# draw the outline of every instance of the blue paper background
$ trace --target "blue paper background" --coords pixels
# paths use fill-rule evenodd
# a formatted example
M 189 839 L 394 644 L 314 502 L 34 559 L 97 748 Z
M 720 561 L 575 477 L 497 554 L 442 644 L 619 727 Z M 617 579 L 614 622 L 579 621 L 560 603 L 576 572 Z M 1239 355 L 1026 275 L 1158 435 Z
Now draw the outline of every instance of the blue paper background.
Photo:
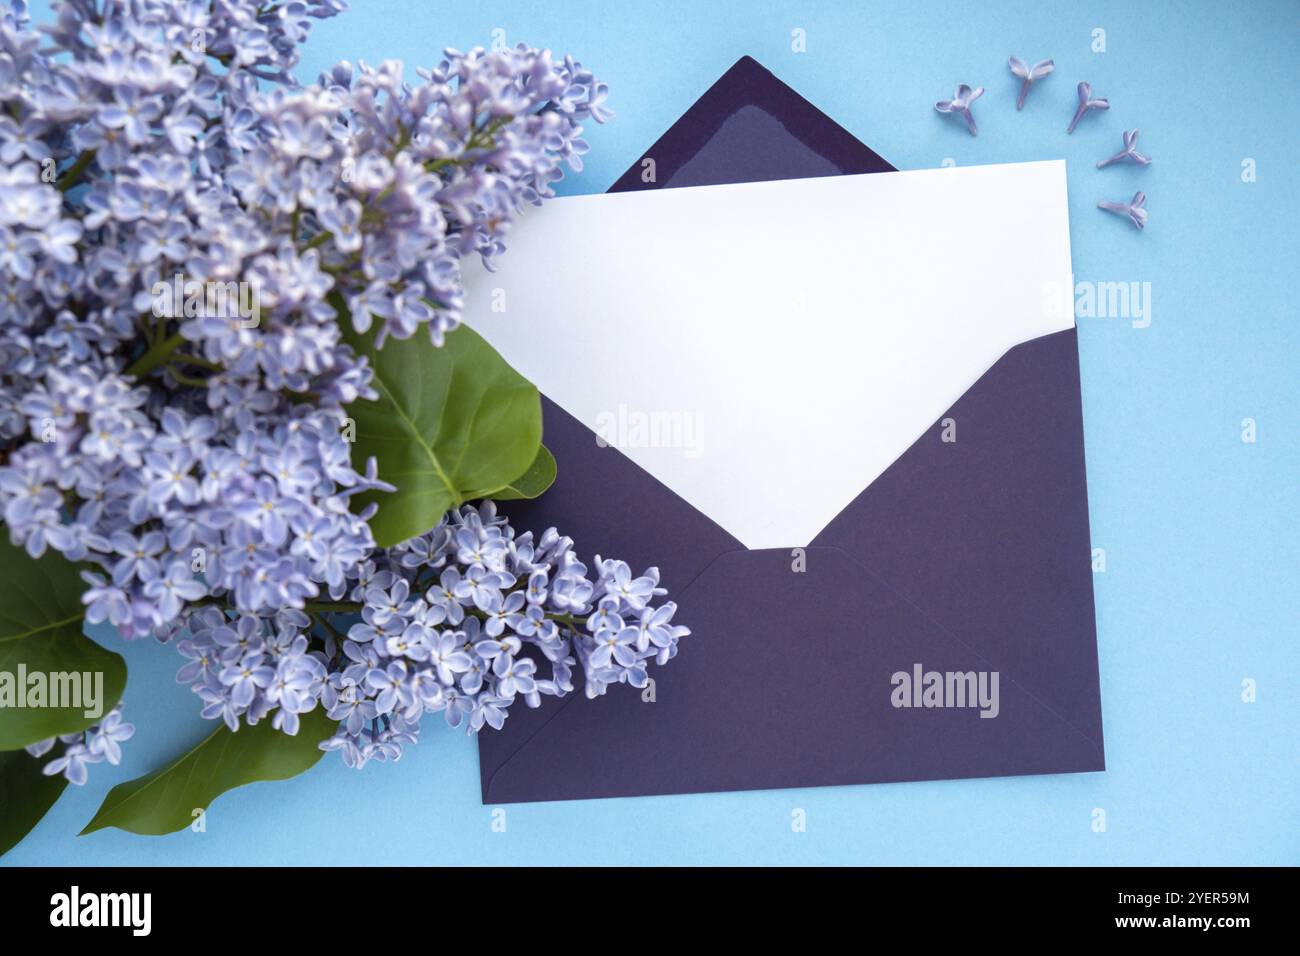
M 1094 774 L 510 806 L 505 833 L 492 832 L 492 808 L 480 805 L 476 747 L 435 719 L 399 764 L 349 771 L 332 755 L 295 781 L 254 785 L 221 797 L 207 814 L 207 832 L 148 838 L 110 831 L 75 837 L 112 785 L 152 770 L 205 736 L 195 697 L 173 683 L 176 654 L 146 642 L 129 647 L 129 715 L 139 728 L 121 767 L 97 766 L 86 788 L 72 788 L 5 864 L 527 864 L 560 863 L 1167 864 L 1300 863 L 1300 556 L 1300 437 L 1296 158 L 1300 151 L 1294 105 L 1300 78 L 1300 3 L 871 3 L 449 3 L 358 0 L 352 13 L 317 26 L 298 75 L 306 80 L 338 58 L 430 64 L 443 46 L 487 45 L 498 26 L 508 38 L 573 53 L 610 84 L 617 120 L 589 133 L 593 148 L 585 174 L 564 184 L 562 192 L 602 192 L 738 57 L 748 52 L 901 169 L 1059 158 L 1068 159 L 1074 265 L 1079 280 L 1151 282 L 1151 325 L 1137 329 L 1126 319 L 1079 319 L 1093 537 L 1108 559 L 1095 584 L 1108 771 Z M 932 109 L 961 80 L 988 88 L 977 107 L 978 139 Z M 1005 58 L 1013 52 L 1029 60 L 1054 56 L 1058 71 L 1035 88 L 1020 114 Z M 1094 208 L 1098 198 L 1127 199 L 1138 187 L 1148 192 L 1151 223 L 1145 234 Z M 1096 170 L 1093 163 L 1119 149 L 1121 129 L 1135 126 L 1155 165 Z M 1065 136 L 1080 78 L 1113 103 Z M 1258 702 L 1241 701 L 1242 679 L 1258 681 Z M 1092 30 L 1106 29 L 1107 52 L 1091 52 Z M 1246 417 L 1257 420 L 1257 444 L 1240 439 Z M 794 28 L 806 30 L 807 53 L 790 50 Z M 1257 183 L 1240 178 L 1245 158 L 1257 161 Z M 1105 809 L 1106 832 L 1092 832 L 1093 808 Z M 795 809 L 806 811 L 807 832 L 791 832 Z

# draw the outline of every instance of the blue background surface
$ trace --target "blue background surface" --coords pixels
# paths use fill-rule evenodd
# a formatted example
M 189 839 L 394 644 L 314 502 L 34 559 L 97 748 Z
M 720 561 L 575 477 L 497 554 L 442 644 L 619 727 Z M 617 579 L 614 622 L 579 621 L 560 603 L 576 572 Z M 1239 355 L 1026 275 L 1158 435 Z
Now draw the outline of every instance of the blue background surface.
M 207 831 L 151 838 L 110 831 L 75 837 L 112 785 L 160 767 L 207 734 L 194 697 L 172 681 L 180 658 L 150 642 L 129 646 L 128 714 L 139 729 L 120 767 L 97 766 L 1 864 L 473 864 L 560 863 L 1163 864 L 1300 863 L 1300 318 L 1296 310 L 1299 129 L 1293 105 L 1300 82 L 1300 3 L 1070 3 L 461 3 L 359 0 L 351 13 L 317 26 L 298 76 L 307 80 L 338 58 L 432 64 L 443 46 L 488 45 L 497 26 L 508 38 L 574 54 L 611 85 L 616 120 L 592 131 L 589 164 L 562 192 L 603 192 L 736 58 L 749 53 L 901 169 L 1060 158 L 1068 160 L 1074 266 L 1079 280 L 1151 282 L 1151 326 L 1136 329 L 1128 319 L 1079 319 L 1093 543 L 1107 550 L 1107 570 L 1095 577 L 1107 763 L 1106 773 L 510 806 L 506 833 L 492 832 L 492 808 L 481 806 L 474 742 L 430 719 L 423 740 L 398 763 L 351 772 L 332 754 L 297 780 L 249 786 L 220 798 L 207 814 Z M 978 139 L 932 107 L 962 81 L 988 89 L 976 108 Z M 1029 61 L 1054 56 L 1058 71 L 1035 87 L 1021 114 L 1005 58 L 1013 52 Z M 1095 208 L 1098 199 L 1125 199 L 1145 189 L 1152 221 L 1144 234 Z M 1153 166 L 1094 169 L 1135 125 Z M 1113 104 L 1065 136 L 1081 78 Z M 1258 682 L 1258 702 L 1241 701 L 1242 679 Z M 1242 442 L 1241 421 L 1257 421 L 1258 442 Z M 790 50 L 794 28 L 806 29 L 807 52 Z M 1106 810 L 1107 832 L 1092 832 L 1093 808 Z M 1106 52 L 1091 51 L 1093 28 L 1106 30 Z M 795 808 L 807 811 L 807 831 L 791 832 Z M 1256 160 L 1258 181 L 1241 181 L 1245 158 Z

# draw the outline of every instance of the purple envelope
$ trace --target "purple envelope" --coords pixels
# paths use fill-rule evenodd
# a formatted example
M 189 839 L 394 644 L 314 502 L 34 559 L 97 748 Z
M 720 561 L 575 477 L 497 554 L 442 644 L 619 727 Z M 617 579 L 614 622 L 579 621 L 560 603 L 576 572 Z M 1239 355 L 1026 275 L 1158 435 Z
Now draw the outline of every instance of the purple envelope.
M 557 483 L 536 502 L 511 502 L 508 513 L 516 529 L 557 527 L 591 553 L 619 556 L 637 569 L 657 564 L 681 622 L 692 629 L 673 662 L 652 671 L 653 689 L 614 686 L 602 697 L 545 698 L 539 709 L 512 708 L 503 731 L 478 734 L 483 801 L 495 803 L 1104 770 L 1104 764 L 1076 332 L 1069 329 L 1013 347 L 805 548 L 750 550 L 551 401 L 543 399 L 545 439 L 560 464 Z M 655 182 L 645 183 L 640 159 L 611 188 L 616 191 L 888 171 L 894 168 L 747 56 L 736 63 L 642 158 L 654 159 Z M 961 422 L 961 442 L 943 442 L 941 422 L 948 417 Z

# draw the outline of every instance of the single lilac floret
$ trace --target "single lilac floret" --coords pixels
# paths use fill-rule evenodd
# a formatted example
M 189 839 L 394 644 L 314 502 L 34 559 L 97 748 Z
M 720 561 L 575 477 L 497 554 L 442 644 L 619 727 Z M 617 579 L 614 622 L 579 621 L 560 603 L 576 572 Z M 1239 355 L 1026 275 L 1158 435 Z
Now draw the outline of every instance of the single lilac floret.
M 1110 157 L 1097 163 L 1097 168 L 1104 168 L 1112 164 L 1124 161 L 1128 161 L 1144 166 L 1149 165 L 1152 161 L 1150 157 L 1138 152 L 1136 148 L 1139 132 L 1137 128 L 1122 133 L 1124 148 Z
M 1079 83 L 1077 88 L 1078 96 L 1078 106 L 1072 120 L 1067 129 L 1067 134 L 1072 134 L 1080 120 L 1089 112 L 1093 110 L 1109 110 L 1109 101 L 1104 98 L 1092 98 L 1091 89 L 1089 82 L 1084 81 Z
M 1051 58 L 1039 61 L 1031 67 L 1018 57 L 1012 55 L 1008 62 L 1011 72 L 1022 80 L 1016 103 L 1016 107 L 1019 111 L 1023 106 L 1029 90 L 1034 83 L 1050 74 L 1054 71 L 1054 62 Z
M 1144 229 L 1149 217 L 1148 212 L 1145 208 L 1146 197 L 1144 192 L 1138 191 L 1129 203 L 1102 201 L 1098 203 L 1099 208 L 1123 216 L 1127 216 L 1138 230 Z
M 936 103 L 935 108 L 938 112 L 945 114 L 955 114 L 962 117 L 971 135 L 977 135 L 977 127 L 970 108 L 974 101 L 984 94 L 984 87 L 972 88 L 964 83 L 957 86 L 952 100 L 943 100 Z

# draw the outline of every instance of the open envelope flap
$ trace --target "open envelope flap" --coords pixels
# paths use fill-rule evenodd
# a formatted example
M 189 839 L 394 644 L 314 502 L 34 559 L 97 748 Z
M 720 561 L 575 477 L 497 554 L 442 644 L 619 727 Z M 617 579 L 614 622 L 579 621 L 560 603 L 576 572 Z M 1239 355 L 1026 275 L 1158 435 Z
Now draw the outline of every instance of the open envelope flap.
M 689 113 L 662 136 L 617 181 L 609 192 L 619 192 L 685 186 L 754 182 L 832 175 L 893 171 L 890 164 L 752 58 L 747 56 L 738 60 L 690 109 Z
M 1103 770 L 1090 581 L 1078 577 L 1088 573 L 1086 503 L 1062 487 L 1083 481 L 1076 336 L 1072 329 L 1016 347 L 981 378 L 921 439 L 806 550 L 725 550 L 679 593 L 677 618 L 693 627 L 679 660 L 654 670 L 653 700 L 630 688 L 615 688 L 597 700 L 548 701 L 505 734 L 479 736 L 484 802 L 504 802 Z M 927 673 L 998 676 L 997 717 L 981 717 L 978 707 L 895 707 L 893 675 Z M 966 458 L 957 467 L 932 458 L 936 443 L 947 450 L 964 442 Z M 948 516 L 919 522 L 917 543 L 910 542 L 906 521 L 930 507 Z M 577 422 L 560 412 L 546 421 L 566 441 Z M 943 420 L 958 422 L 958 442 L 942 442 Z

